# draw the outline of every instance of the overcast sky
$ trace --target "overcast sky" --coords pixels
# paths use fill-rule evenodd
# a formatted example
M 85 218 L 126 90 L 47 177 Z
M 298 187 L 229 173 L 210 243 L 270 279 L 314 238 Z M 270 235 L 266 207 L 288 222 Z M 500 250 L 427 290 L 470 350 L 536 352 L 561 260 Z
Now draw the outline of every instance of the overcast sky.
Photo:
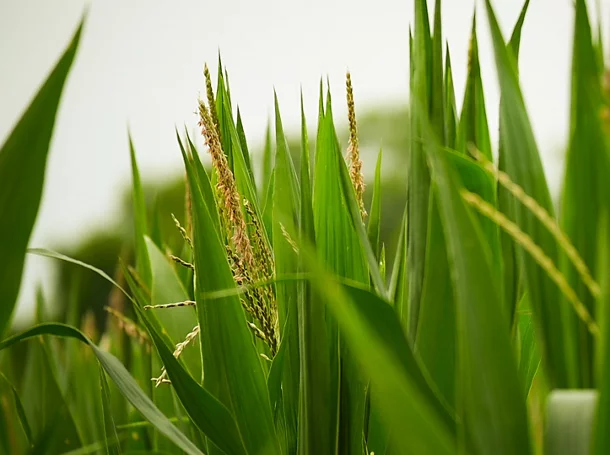
M 4 140 L 69 40 L 88 4 L 86 24 L 77 57 L 66 85 L 56 123 L 46 175 L 44 196 L 31 244 L 37 248 L 64 245 L 92 230 L 113 226 L 120 205 L 119 194 L 130 177 L 127 131 L 129 123 L 144 178 L 170 178 L 180 173 L 181 163 L 173 127 L 194 126 L 197 96 L 204 91 L 202 68 L 206 60 L 215 71 L 218 49 L 229 72 L 233 100 L 240 105 L 249 142 L 260 142 L 271 110 L 273 86 L 277 90 L 286 127 L 299 125 L 299 90 L 302 85 L 310 119 L 316 118 L 318 78 L 328 75 L 335 95 L 336 118 L 344 118 L 343 93 L 345 69 L 351 70 L 358 110 L 386 103 L 406 103 L 408 90 L 408 27 L 413 17 L 413 0 L 206 1 L 162 2 L 158 1 L 0 0 L 0 144 Z M 569 79 L 573 13 L 572 0 L 532 0 L 523 35 L 520 68 L 525 97 L 552 186 L 561 170 L 560 153 L 566 141 L 569 101 Z M 449 41 L 459 103 L 464 88 L 468 42 L 475 0 L 444 0 L 444 37 Z M 497 84 L 482 1 L 478 23 L 483 75 L 492 130 L 497 129 Z M 29 258 L 20 301 L 20 317 L 28 316 L 35 284 L 42 280 L 50 286 L 49 259 Z M 505 35 L 509 33 L 522 5 L 521 0 L 497 0 L 493 1 Z M 610 0 L 601 0 L 605 12 Z

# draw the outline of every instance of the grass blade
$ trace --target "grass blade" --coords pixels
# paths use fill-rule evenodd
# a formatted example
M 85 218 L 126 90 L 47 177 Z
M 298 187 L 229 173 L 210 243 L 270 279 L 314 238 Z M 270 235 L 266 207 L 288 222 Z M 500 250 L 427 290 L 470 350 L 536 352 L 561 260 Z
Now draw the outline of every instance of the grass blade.
M 411 63 L 412 67 L 411 88 L 411 93 L 421 97 L 421 103 L 417 104 L 412 100 L 410 112 L 411 116 L 411 145 L 408 184 L 408 205 L 407 262 L 408 284 L 408 332 L 410 339 L 414 342 L 418 323 L 420 303 L 425 270 L 425 262 L 427 238 L 430 183 L 429 171 L 427 167 L 421 138 L 422 134 L 419 126 L 422 118 L 429 119 L 430 88 L 427 82 L 431 80 L 429 64 L 431 57 L 431 40 L 427 4 L 426 0 L 415 0 L 415 33 L 411 47 Z
M 577 0 L 576 5 L 573 51 L 572 74 L 572 103 L 569 147 L 567 152 L 561 209 L 561 227 L 591 271 L 592 276 L 596 276 L 599 248 L 597 235 L 603 208 L 607 205 L 608 181 L 610 166 L 606 136 L 604 132 L 605 127 L 600 112 L 607 108 L 601 86 L 603 68 L 599 68 L 585 1 Z M 578 371 L 580 375 L 577 385 L 581 387 L 592 387 L 594 383 L 593 372 L 594 340 L 583 323 L 570 314 L 569 320 L 577 334 L 579 367 Z M 563 272 L 571 286 L 590 313 L 595 314 L 595 298 L 580 279 L 576 271 L 564 258 Z
M 82 20 L 68 47 L 0 149 L 0 217 L 2 221 L 0 228 L 0 255 L 3 259 L 0 268 L 0 337 L 10 324 L 11 316 L 15 306 L 21 281 L 27 245 L 36 219 L 41 198 L 47 157 L 61 95 L 77 51 L 83 25 Z
M 501 124 L 504 132 L 502 145 L 505 149 L 505 158 L 506 171 L 518 185 L 552 215 L 553 209 L 549 192 L 532 129 L 519 85 L 514 55 L 507 49 L 489 0 L 486 0 L 488 19 L 494 46 L 497 70 L 503 102 L 501 104 Z M 528 292 L 541 342 L 540 347 L 551 386 L 564 387 L 575 384 L 575 376 L 576 354 L 570 333 L 564 329 L 566 312 L 571 311 L 561 299 L 558 289 L 546 272 L 521 247 L 517 247 L 517 255 Z M 541 247 L 552 261 L 557 263 L 558 255 L 556 242 L 548 231 L 539 223 L 528 209 L 520 205 L 515 205 L 515 215 L 517 223 L 528 236 Z
M 379 262 L 381 251 L 380 235 L 381 219 L 381 174 L 382 152 L 380 149 L 375 170 L 375 177 L 372 201 L 370 211 L 367 229 L 369 243 L 372 247 L 377 263 Z
M 101 399 L 103 408 L 104 432 L 104 443 L 106 447 L 106 453 L 109 455 L 120 455 L 121 453 L 120 446 L 111 442 L 119 440 L 114 421 L 110 407 L 110 397 L 109 399 L 110 392 L 104 371 L 100 366 L 99 370 L 101 394 Z
M 311 282 L 337 319 L 343 336 L 360 364 L 371 378 L 371 386 L 377 393 L 382 418 L 388 427 L 397 430 L 393 439 L 400 453 L 409 454 L 432 453 L 441 455 L 453 453 L 454 442 L 442 415 L 435 406 L 429 396 L 421 387 L 417 377 L 419 371 L 415 363 L 408 367 L 403 362 L 408 359 L 409 348 L 398 321 L 389 304 L 368 291 L 356 290 L 354 294 L 348 294 L 313 261 L 309 261 L 315 277 Z M 408 434 L 398 430 L 410 427 Z
M 145 285 L 150 288 L 152 281 L 152 274 L 145 237 L 148 233 L 147 224 L 147 212 L 144 194 L 142 186 L 134 148 L 131 136 L 129 134 L 129 142 L 132 172 L 134 217 L 135 231 L 136 269 Z
M 336 449 L 336 430 L 331 424 L 336 421 L 332 413 L 336 406 L 330 399 L 334 385 L 331 381 L 331 373 L 330 369 L 332 352 L 330 348 L 325 317 L 324 305 L 314 293 L 308 280 L 300 284 L 299 316 L 300 356 L 301 363 L 300 367 L 301 381 L 300 391 L 299 440 L 298 453 L 302 455 L 313 453 L 333 453 Z M 315 243 L 315 234 L 311 179 L 311 168 L 307 130 L 302 98 L 301 99 L 301 137 L 302 143 L 300 196 L 301 194 L 301 208 L 299 230 L 299 237 L 302 242 Z M 309 269 L 299 255 L 299 270 L 304 273 Z
M 438 145 L 434 147 L 435 140 L 428 126 L 423 122 L 422 129 L 427 133 L 424 139 L 428 142 L 427 155 L 433 175 L 447 247 L 448 258 L 456 304 L 459 362 L 459 379 L 465 426 L 474 453 L 486 454 L 490 453 L 499 454 L 530 453 L 530 448 L 526 409 L 510 340 L 508 323 L 502 308 L 499 279 L 492 266 L 493 258 L 483 242 L 481 227 L 460 196 L 461 185 L 455 172 L 442 149 Z
M 277 96 L 275 96 L 276 149 L 274 175 L 273 200 L 273 239 L 275 266 L 275 275 L 297 273 L 299 268 L 298 257 L 289 238 L 282 222 L 282 217 L 288 216 L 292 223 L 296 225 L 300 214 L 300 196 L 296 173 L 284 134 Z M 276 283 L 277 301 L 278 305 L 280 326 L 284 328 L 282 342 L 285 352 L 282 386 L 284 414 L 286 426 L 288 444 L 286 449 L 290 454 L 296 451 L 298 428 L 299 386 L 300 376 L 298 303 L 299 305 L 299 283 L 295 282 Z
M 470 144 L 474 144 L 485 156 L 488 160 L 492 160 L 491 142 L 485 106 L 484 94 L 479 61 L 478 44 L 476 29 L 476 15 L 473 19 L 468 63 L 469 62 L 468 74 L 463 105 L 458 128 L 456 149 L 466 154 Z

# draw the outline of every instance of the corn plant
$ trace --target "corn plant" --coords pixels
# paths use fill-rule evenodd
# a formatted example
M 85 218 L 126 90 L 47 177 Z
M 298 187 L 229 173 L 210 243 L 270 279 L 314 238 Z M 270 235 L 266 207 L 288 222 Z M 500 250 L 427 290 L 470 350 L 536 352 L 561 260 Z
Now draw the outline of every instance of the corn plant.
M 232 100 L 227 73 L 219 60 L 216 88 L 206 65 L 204 75 L 206 96 L 197 103 L 201 136 L 175 131 L 186 173 L 185 214 L 173 218 L 182 241 L 174 246 L 149 220 L 134 145 L 130 139 L 134 214 L 134 262 L 124 261 L 114 277 L 79 261 L 46 249 L 29 252 L 75 263 L 103 276 L 117 287 L 109 301 L 106 331 L 96 335 L 89 321 L 46 322 L 40 303 L 36 326 L 1 341 L 0 453 L 368 454 L 601 454 L 610 451 L 610 364 L 608 357 L 610 302 L 610 242 L 607 217 L 610 114 L 601 32 L 593 30 L 584 0 L 575 1 L 571 124 L 559 213 L 553 205 L 519 82 L 517 63 L 528 0 L 507 42 L 501 34 L 490 0 L 485 3 L 501 94 L 498 145 L 491 144 L 480 69 L 475 20 L 472 28 L 467 84 L 458 113 L 450 57 L 441 30 L 441 0 L 436 0 L 431 24 L 426 0 L 414 0 L 415 21 L 410 36 L 410 144 L 404 178 L 408 196 L 396 251 L 390 262 L 380 238 L 382 155 L 380 151 L 372 188 L 365 189 L 351 76 L 346 77 L 349 136 L 343 145 L 335 129 L 330 89 L 321 83 L 317 132 L 310 136 L 302 107 L 300 154 L 291 153 L 275 98 L 275 141 L 268 135 L 260 176 L 256 173 L 239 112 Z M 27 245 L 40 197 L 44 166 L 57 104 L 79 40 L 80 31 L 0 152 L 0 251 L 5 259 L 0 265 L 0 330 L 8 327 Z M 205 168 L 201 153 L 208 153 L 213 166 Z M 372 204 L 365 206 L 364 191 L 372 191 Z

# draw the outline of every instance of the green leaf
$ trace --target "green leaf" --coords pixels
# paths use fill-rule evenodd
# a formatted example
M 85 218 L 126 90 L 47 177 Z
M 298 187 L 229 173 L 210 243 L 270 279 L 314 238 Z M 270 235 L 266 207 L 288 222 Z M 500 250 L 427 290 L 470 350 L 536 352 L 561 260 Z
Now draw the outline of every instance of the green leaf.
M 336 449 L 336 429 L 332 426 L 336 420 L 332 413 L 336 411 L 336 405 L 330 400 L 335 386 L 331 381 L 330 365 L 332 356 L 326 326 L 324 305 L 314 293 L 308 280 L 300 282 L 298 315 L 300 343 L 300 372 L 301 376 L 299 425 L 298 454 L 321 453 L 333 453 Z M 299 239 L 303 242 L 315 243 L 315 234 L 310 171 L 311 167 L 309 153 L 309 147 L 303 103 L 301 96 L 301 138 L 302 142 L 300 194 L 301 198 L 301 207 L 299 231 Z M 304 273 L 309 269 L 299 254 L 299 270 Z
M 32 432 L 24 407 L 21 399 L 17 390 L 4 374 L 0 372 L 0 377 L 9 389 L 11 390 L 16 412 L 18 419 L 20 425 L 30 447 L 33 447 L 34 443 Z M 4 413 L 8 409 L 4 406 Z M 6 417 L 10 418 L 7 412 Z M 7 437 L 7 444 L 9 440 Z M 15 447 L 12 448 L 15 450 Z
M 576 5 L 576 12 L 575 16 L 572 71 L 572 102 L 569 147 L 566 156 L 566 160 L 561 209 L 561 227 L 591 271 L 592 276 L 597 276 L 597 267 L 599 247 L 597 237 L 602 211 L 607 204 L 609 186 L 608 181 L 610 166 L 608 159 L 608 145 L 601 113 L 606 107 L 601 85 L 603 67 L 599 69 L 586 4 L 583 0 L 577 0 Z M 580 377 L 576 385 L 580 387 L 592 387 L 594 383 L 593 372 L 594 341 L 585 324 L 577 320 L 575 313 L 569 313 L 576 335 L 578 358 L 579 364 L 577 368 Z M 590 313 L 595 314 L 595 298 L 583 283 L 574 267 L 563 257 L 563 272 L 568 282 Z
M 417 95 L 411 97 L 410 115 L 411 119 L 411 144 L 408 179 L 408 203 L 407 262 L 408 284 L 408 337 L 414 342 L 418 324 L 420 303 L 425 271 L 426 246 L 427 242 L 430 183 L 430 177 L 424 154 L 424 145 L 421 139 L 422 134 L 419 126 L 422 118 L 428 120 L 430 116 L 431 87 L 428 82 L 432 80 L 430 61 L 432 44 L 428 19 L 427 0 L 415 0 L 415 25 L 414 36 L 411 47 L 411 95 Z M 421 97 L 421 103 L 413 102 L 416 97 Z
M 300 212 L 299 188 L 296 173 L 284 134 L 277 97 L 275 97 L 276 151 L 274 172 L 273 203 L 273 238 L 275 269 L 277 275 L 296 273 L 299 269 L 298 257 L 289 241 L 285 236 L 286 231 L 282 222 L 283 217 L 290 217 L 292 224 L 297 225 Z M 300 285 L 296 282 L 278 282 L 276 288 L 280 327 L 284 328 L 282 344 L 286 344 L 282 385 L 284 414 L 288 439 L 287 451 L 291 453 L 296 452 L 300 372 L 299 347 L 299 328 L 298 315 L 299 293 Z
M 486 3 L 495 53 L 497 70 L 503 102 L 501 104 L 501 127 L 504 131 L 503 142 L 505 149 L 505 170 L 517 184 L 543 208 L 553 216 L 553 207 L 533 133 L 519 84 L 514 56 L 507 49 L 489 0 Z M 517 255 L 532 307 L 538 332 L 541 339 L 540 347 L 551 387 L 563 387 L 575 384 L 576 354 L 566 322 L 566 313 L 572 311 L 560 297 L 559 291 L 549 276 L 522 247 L 517 246 Z M 545 253 L 553 262 L 557 263 L 558 255 L 556 242 L 552 236 L 537 220 L 533 214 L 523 205 L 515 204 L 515 217 L 518 225 Z
M 522 291 L 520 288 L 520 271 L 517 261 L 514 243 L 512 239 L 508 233 L 500 232 L 503 259 L 502 261 L 504 281 L 503 279 L 504 298 L 505 304 L 511 316 L 511 323 L 514 323 L 515 313 Z M 526 0 L 512 34 L 508 47 L 513 52 L 515 59 L 515 63 L 517 66 L 522 30 L 530 0 Z M 509 191 L 501 185 L 498 185 L 498 209 L 505 214 L 511 219 L 515 219 L 514 208 L 515 201 Z M 498 169 L 503 172 L 506 172 L 506 165 L 507 159 L 505 141 L 506 131 L 506 127 L 502 121 L 502 114 L 504 108 L 500 107 L 499 148 Z M 500 105 L 502 106 L 504 100 L 501 96 Z
M 478 222 L 461 197 L 462 186 L 443 149 L 436 143 L 429 126 L 424 121 L 421 126 L 427 143 L 427 157 L 432 171 L 447 248 L 447 255 L 456 304 L 459 361 L 458 372 L 460 397 L 466 434 L 471 446 L 466 450 L 480 454 L 525 454 L 530 453 L 529 433 L 525 403 L 511 344 L 507 319 L 503 310 L 498 277 L 491 262 L 495 259 L 488 248 Z
M 428 223 L 428 234 L 426 250 L 426 266 L 422 290 L 418 326 L 416 336 L 415 350 L 422 360 L 446 402 L 455 407 L 456 367 L 457 344 L 456 339 L 456 321 L 455 306 L 449 268 L 447 264 L 447 249 L 438 206 L 438 197 L 432 194 L 430 198 L 430 217 Z
M 232 137 L 228 131 L 229 125 L 232 121 L 232 110 L 230 100 L 225 98 L 228 94 L 225 87 L 225 81 L 223 76 L 221 63 L 219 58 L 218 76 L 215 106 L 210 106 L 210 109 L 215 109 L 218 117 L 218 125 L 219 129 L 218 133 L 221 140 L 222 149 L 227 157 L 229 168 L 234 172 L 234 163 Z M 228 105 L 228 109 L 225 109 L 225 105 Z
M 128 401 L 149 421 L 179 447 L 190 455 L 202 455 L 201 451 L 194 446 L 155 406 L 139 387 L 133 378 L 121 363 L 112 355 L 101 350 L 84 335 L 76 329 L 66 325 L 55 323 L 48 323 L 35 326 L 0 342 L 0 351 L 20 342 L 41 335 L 50 335 L 60 337 L 74 338 L 90 346 L 101 365 Z
M 434 31 L 432 37 L 431 68 L 431 75 L 430 106 L 430 121 L 438 137 L 445 143 L 445 115 L 444 110 L 445 106 L 443 62 L 443 56 L 442 17 L 442 4 L 441 0 L 436 0 L 434 12 Z
M 142 187 L 139 170 L 137 164 L 134 146 L 130 134 L 129 140 L 132 174 L 132 181 L 133 187 L 132 191 L 135 231 L 136 268 L 143 282 L 150 288 L 152 281 L 152 274 L 145 238 L 148 233 L 147 226 L 147 212 L 144 193 Z
M 534 324 L 531 312 L 531 307 L 526 293 L 520 302 L 517 315 L 518 332 L 519 342 L 519 374 L 522 380 L 524 390 L 524 394 L 527 398 L 530 392 L 534 378 L 538 370 L 540 362 L 540 353 L 536 341 Z
M 398 453 L 411 454 L 432 453 L 441 455 L 454 453 L 455 442 L 447 425 L 444 415 L 435 405 L 430 393 L 426 391 L 426 387 L 415 359 L 412 355 L 399 323 L 389 304 L 370 292 L 355 288 L 341 288 L 309 255 L 309 263 L 314 275 L 311 283 L 337 319 L 342 335 L 354 356 L 371 380 L 371 386 L 377 395 L 382 417 L 386 425 L 392 430 Z M 409 428 L 408 433 L 403 430 Z
M 106 450 L 107 455 L 121 455 L 120 445 L 110 443 L 109 441 L 118 440 L 118 435 L 110 407 L 109 389 L 105 374 L 102 368 L 100 366 L 99 370 L 101 394 L 101 398 L 103 409 L 104 431 Z
M 483 87 L 481 76 L 476 29 L 476 15 L 473 19 L 472 30 L 469 53 L 469 64 L 467 81 L 463 104 L 458 128 L 456 148 L 463 153 L 467 153 L 469 144 L 474 144 L 478 149 L 488 160 L 492 160 L 491 140 L 488 126 Z
M 380 238 L 381 204 L 381 174 L 382 152 L 380 149 L 378 156 L 375 172 L 375 177 L 372 201 L 370 211 L 367 229 L 368 238 L 378 264 L 380 259 L 381 247 Z
M 237 134 L 239 141 L 240 146 L 243 156 L 245 164 L 251 180 L 253 186 L 256 187 L 255 183 L 254 172 L 252 166 L 250 155 L 248 148 L 244 129 L 242 119 L 240 112 L 239 107 L 237 107 L 237 119 L 236 128 Z M 227 88 L 228 91 L 228 85 Z M 230 98 L 229 101 L 230 104 Z
M 247 155 L 247 150 L 242 149 L 236 128 L 231 115 L 230 108 L 226 101 L 223 104 L 224 112 L 224 134 L 230 138 L 230 143 L 232 148 L 231 155 L 233 158 L 233 171 L 237 188 L 241 196 L 249 201 L 256 214 L 260 217 L 260 213 L 257 194 L 252 171 L 249 165 L 249 159 Z M 222 99 L 226 100 L 226 96 Z
M 331 96 L 328 92 L 325 116 L 319 125 L 318 140 L 316 146 L 313 204 L 314 219 L 316 230 L 316 243 L 322 262 L 338 275 L 364 284 L 368 282 L 369 273 L 362 246 L 366 244 L 370 247 L 360 215 L 354 213 L 355 195 L 337 138 L 332 116 Z M 331 358 L 331 376 L 333 383 L 338 385 L 338 397 L 331 396 L 332 403 L 339 403 L 339 453 L 361 453 L 362 447 L 364 422 L 365 380 L 355 368 L 354 362 L 343 348 L 338 349 L 339 339 L 335 321 L 327 318 L 327 327 L 331 350 L 340 354 L 340 358 L 335 359 Z
M 265 198 L 269 190 L 269 187 L 273 170 L 273 157 L 271 135 L 271 127 L 268 123 L 265 135 L 265 140 L 263 152 L 263 163 L 261 183 L 259 195 L 261 201 L 265 201 Z
M 405 332 L 407 332 L 408 326 L 408 296 L 407 249 L 407 236 L 408 210 L 405 208 L 402 221 L 400 225 L 400 229 L 395 259 L 393 266 L 389 289 L 391 301 L 393 303 L 395 311 Z
M 33 438 L 33 451 L 47 454 L 58 453 L 79 447 L 82 442 L 74 419 L 66 399 L 68 395 L 64 393 L 59 383 L 53 359 L 51 347 L 46 340 L 40 338 L 28 344 L 28 353 L 23 376 L 20 386 L 20 394 L 23 398 L 24 410 L 30 424 Z
M 35 97 L 0 149 L 0 219 L 2 219 L 0 230 L 0 256 L 2 260 L 0 270 L 0 337 L 8 327 L 16 303 L 23 271 L 26 249 L 37 215 L 42 193 L 46 162 L 58 107 L 65 82 L 73 62 L 79 43 L 83 24 L 82 20 L 69 45 Z
M 509 46 L 513 53 L 516 63 L 518 59 L 520 46 L 522 31 L 525 20 L 529 6 L 531 0 L 525 0 L 518 19 L 514 27 L 509 44 Z
M 190 156 L 197 178 L 194 179 L 205 202 L 208 207 L 212 208 L 212 220 L 217 230 L 220 230 L 220 220 L 218 215 L 216 201 L 211 181 L 208 174 L 205 169 L 194 145 L 187 133 L 189 155 L 187 155 L 183 147 L 178 134 L 177 135 L 181 150 L 183 156 Z
M 458 116 L 457 112 L 455 92 L 449 47 L 447 43 L 445 54 L 446 52 L 445 79 L 445 105 L 444 109 L 445 115 L 445 133 L 446 143 L 449 148 L 455 148 L 455 145 L 457 133 L 457 122 Z

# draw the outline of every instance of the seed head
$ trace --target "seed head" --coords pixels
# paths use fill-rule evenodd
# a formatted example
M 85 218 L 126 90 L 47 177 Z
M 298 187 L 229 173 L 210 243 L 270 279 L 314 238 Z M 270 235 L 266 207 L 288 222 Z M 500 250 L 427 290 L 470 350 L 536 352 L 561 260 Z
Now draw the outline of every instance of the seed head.
M 355 111 L 355 106 L 350 72 L 346 72 L 346 83 L 348 115 L 350 135 L 347 152 L 349 164 L 350 175 L 355 191 L 357 200 L 363 220 L 367 214 L 364 205 L 363 198 L 365 186 L 362 171 L 362 163 L 359 152 L 359 144 L 357 130 Z

